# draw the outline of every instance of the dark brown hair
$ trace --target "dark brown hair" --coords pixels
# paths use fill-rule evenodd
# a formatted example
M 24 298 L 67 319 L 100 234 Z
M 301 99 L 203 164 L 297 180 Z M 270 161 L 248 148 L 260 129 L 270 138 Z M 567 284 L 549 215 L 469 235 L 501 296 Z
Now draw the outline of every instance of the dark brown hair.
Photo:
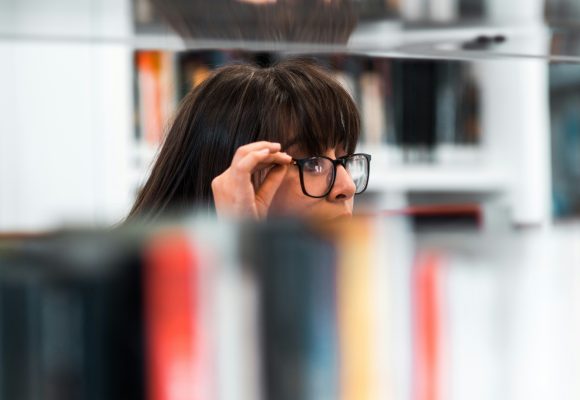
M 181 104 L 146 183 L 140 192 L 129 216 L 152 219 L 167 211 L 178 211 L 195 207 L 211 210 L 214 206 L 210 182 L 229 167 L 236 149 L 248 143 L 263 140 L 281 143 L 283 149 L 296 144 L 306 155 L 322 155 L 326 150 L 341 145 L 349 153 L 354 152 L 360 131 L 360 118 L 353 100 L 343 87 L 333 79 L 331 75 L 312 61 L 295 59 L 280 62 L 268 68 L 243 64 L 228 65 L 218 69 L 200 85 L 188 93 Z

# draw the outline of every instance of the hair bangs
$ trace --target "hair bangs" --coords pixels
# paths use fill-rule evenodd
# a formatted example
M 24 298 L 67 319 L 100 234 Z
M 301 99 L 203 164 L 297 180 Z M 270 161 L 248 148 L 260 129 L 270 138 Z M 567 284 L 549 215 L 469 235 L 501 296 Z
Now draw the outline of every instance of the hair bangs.
M 340 148 L 348 154 L 354 152 L 358 141 L 359 131 L 358 113 L 349 95 L 345 92 L 343 97 L 332 93 L 318 100 L 313 97 L 308 101 L 293 109 L 294 117 L 296 124 L 294 134 L 294 140 L 300 150 L 310 156 L 323 155 L 327 150 Z
M 358 111 L 354 102 L 350 95 L 327 71 L 309 61 L 292 60 L 291 62 L 282 62 L 273 67 L 271 71 L 275 83 L 274 98 L 266 95 L 262 98 L 269 112 L 265 116 L 270 122 L 265 124 L 271 132 L 272 139 L 279 141 L 285 149 L 295 147 L 302 153 L 309 156 L 323 155 L 329 149 L 342 148 L 347 154 L 354 153 L 360 132 L 360 120 Z M 298 63 L 301 68 L 295 68 Z

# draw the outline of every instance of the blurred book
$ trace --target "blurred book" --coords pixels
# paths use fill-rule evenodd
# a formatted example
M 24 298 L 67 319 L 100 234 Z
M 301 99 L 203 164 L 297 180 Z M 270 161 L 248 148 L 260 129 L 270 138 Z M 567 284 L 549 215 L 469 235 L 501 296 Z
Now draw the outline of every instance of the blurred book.
M 110 241 L 105 235 L 79 232 L 74 237 L 66 234 L 17 241 L 0 251 L 0 377 L 0 399 L 37 399 L 143 399 L 143 335 L 140 275 L 140 257 L 122 236 Z
M 168 33 L 168 26 L 163 20 L 161 16 L 155 9 L 151 0 L 134 0 L 132 6 L 134 26 L 137 33 L 145 33 L 149 34 L 154 33 Z
M 577 21 L 580 16 L 580 5 L 577 1 L 571 0 L 545 0 L 545 17 L 547 21 L 555 25 L 560 25 L 569 26 L 574 29 L 577 25 Z
M 580 106 L 580 96 L 577 91 L 580 86 L 580 75 L 576 66 L 568 64 L 552 64 L 550 68 L 550 109 L 551 131 L 552 187 L 552 210 L 555 218 L 565 218 L 578 217 L 580 213 L 580 162 L 580 117 L 578 113 Z
M 425 252 L 417 255 L 412 275 L 412 290 L 411 288 L 413 327 L 413 390 L 412 398 L 419 400 L 437 400 L 441 398 L 440 385 L 442 381 L 441 370 L 442 365 L 441 342 L 441 331 L 444 321 L 440 314 L 442 310 L 441 303 L 441 273 L 442 263 L 439 255 L 434 252 Z
M 415 230 L 420 231 L 440 231 L 446 229 L 473 229 L 477 230 L 483 228 L 483 212 L 481 206 L 477 204 L 434 204 L 424 205 L 418 204 L 413 206 L 392 211 L 387 211 L 382 214 L 392 216 L 399 215 L 408 217 Z
M 177 100 L 175 68 L 175 55 L 170 52 L 148 50 L 135 52 L 136 76 L 136 99 L 138 116 L 136 120 L 137 132 L 137 138 L 150 145 L 158 145 L 162 142 L 163 136 L 177 105 Z
M 378 145 L 383 141 L 386 136 L 386 121 L 384 87 L 383 80 L 384 78 L 377 73 L 373 72 L 365 72 L 360 76 L 361 104 L 363 141 L 369 145 Z
M 436 78 L 437 62 L 427 61 L 403 60 L 394 64 L 393 75 L 395 101 L 393 102 L 395 111 L 397 143 L 404 149 L 411 149 L 415 148 L 425 151 L 429 157 L 436 144 Z
M 575 399 L 580 393 L 574 373 L 580 364 L 577 336 L 580 274 L 577 225 L 542 231 L 413 231 L 407 218 L 375 216 L 333 226 L 293 220 L 272 220 L 262 223 L 227 224 L 196 217 L 155 227 L 134 226 L 107 232 L 80 232 L 0 243 L 0 399 L 205 399 L 274 398 L 337 399 L 386 398 L 423 400 L 510 398 L 544 399 L 547 392 L 559 399 Z

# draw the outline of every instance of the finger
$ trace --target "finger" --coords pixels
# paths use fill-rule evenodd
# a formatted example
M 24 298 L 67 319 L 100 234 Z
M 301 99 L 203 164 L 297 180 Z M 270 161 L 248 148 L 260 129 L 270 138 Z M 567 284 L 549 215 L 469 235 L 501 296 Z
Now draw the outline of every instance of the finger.
M 256 193 L 256 202 L 260 205 L 267 210 L 269 207 L 275 194 L 279 188 L 287 172 L 289 165 L 277 165 L 270 171 L 262 184 Z
M 288 154 L 280 152 L 272 153 L 269 152 L 269 149 L 262 149 L 262 150 L 253 152 L 247 155 L 236 164 L 236 170 L 243 173 L 252 173 L 258 168 L 260 164 L 272 163 L 281 164 L 288 164 L 293 160 Z
M 265 141 L 258 141 L 260 142 L 255 142 L 239 147 L 234 155 L 234 160 L 243 158 L 251 152 L 265 149 L 269 149 L 271 153 L 272 152 L 280 151 L 281 147 L 280 143 L 271 142 Z
M 267 149 L 256 152 L 252 152 L 242 159 L 235 167 L 236 172 L 244 174 L 253 173 L 259 170 L 272 166 L 272 164 L 288 164 L 292 162 L 292 158 L 288 155 L 280 152 L 274 153 L 269 153 Z
M 259 162 L 256 166 L 251 172 L 257 172 L 269 168 L 273 167 L 276 165 L 284 165 L 289 164 L 293 161 L 291 157 L 288 158 L 284 156 L 281 158 L 276 154 L 271 154 L 270 157 L 267 157 L 266 160 Z M 286 153 L 281 153 L 284 154 Z

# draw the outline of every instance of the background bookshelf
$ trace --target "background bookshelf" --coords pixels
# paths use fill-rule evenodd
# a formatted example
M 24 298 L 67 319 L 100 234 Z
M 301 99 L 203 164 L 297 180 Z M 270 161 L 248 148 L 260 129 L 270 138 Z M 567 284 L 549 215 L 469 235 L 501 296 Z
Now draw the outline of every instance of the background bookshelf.
M 47 2 L 28 0 L 1 4 L 0 44 L 7 61 L 0 66 L 2 121 L 0 140 L 0 189 L 9 196 L 0 196 L 0 230 L 38 230 L 70 222 L 94 224 L 117 222 L 126 214 L 156 152 L 156 144 L 143 139 L 140 132 L 138 55 L 150 52 L 167 54 L 179 86 L 183 84 L 181 63 L 188 57 L 223 49 L 224 54 L 267 53 L 277 57 L 300 53 L 316 55 L 342 78 L 351 79 L 359 87 L 358 100 L 363 114 L 376 115 L 374 110 L 385 109 L 385 118 L 371 121 L 360 148 L 375 154 L 368 201 L 377 201 L 380 210 L 411 204 L 418 195 L 442 202 L 467 200 L 509 208 L 511 221 L 520 224 L 536 224 L 549 221 L 554 213 L 552 180 L 557 180 L 551 161 L 559 159 L 550 150 L 552 139 L 562 101 L 551 103 L 554 91 L 547 90 L 564 69 L 546 62 L 544 58 L 573 61 L 578 53 L 573 29 L 564 29 L 575 9 L 561 1 L 510 2 L 490 1 L 410 1 L 392 2 L 378 14 L 362 10 L 359 24 L 346 45 L 237 41 L 225 38 L 180 38 L 165 24 L 147 0 L 117 2 L 102 0 Z M 431 152 L 416 146 L 400 147 L 397 92 L 387 92 L 399 84 L 396 65 L 429 64 L 438 76 L 437 110 L 433 114 L 447 116 L 431 131 Z M 471 143 L 449 140 L 457 131 L 465 135 L 465 126 L 449 117 L 454 105 L 472 110 L 478 137 Z M 162 127 L 154 135 L 161 135 L 173 108 L 187 87 L 166 87 L 167 108 L 156 123 Z M 363 66 L 354 75 L 339 62 L 356 60 Z M 376 98 L 364 106 L 360 88 L 364 81 L 368 96 Z M 570 198 L 563 202 L 574 203 L 575 191 L 559 190 Z M 556 216 L 575 216 L 574 205 Z M 444 92 L 455 81 L 455 97 Z M 498 36 L 506 38 L 497 43 L 487 40 Z
M 507 94 L 496 89 L 498 79 L 510 80 L 511 74 L 519 68 L 533 74 L 522 79 L 537 79 L 543 72 L 540 64 L 532 62 L 528 65 L 507 64 L 506 68 L 498 69 L 484 61 L 419 60 L 387 57 L 358 52 L 329 54 L 306 53 L 331 71 L 351 93 L 361 113 L 363 127 L 359 149 L 373 153 L 373 174 L 366 199 L 380 209 L 412 205 L 410 193 L 436 194 L 438 202 L 493 201 L 500 206 L 520 209 L 511 216 L 515 223 L 538 223 L 548 216 L 548 198 L 534 203 L 521 202 L 523 190 L 534 191 L 534 198 L 539 199 L 549 192 L 539 193 L 541 182 L 518 179 L 518 172 L 529 157 L 547 168 L 549 160 L 541 148 L 518 159 L 509 159 L 504 148 L 508 142 L 502 133 L 513 129 L 511 140 L 518 141 L 517 135 L 530 127 L 517 126 L 520 116 L 528 114 L 527 108 L 545 100 L 540 81 L 531 85 L 524 82 L 510 83 L 514 88 L 509 96 L 531 96 L 532 102 L 521 107 L 513 107 L 507 116 L 503 109 L 493 107 Z M 135 176 L 142 178 L 144 169 L 150 165 L 165 126 L 163 121 L 169 120 L 173 110 L 155 104 L 173 105 L 214 68 L 227 62 L 239 60 L 269 64 L 280 58 L 297 55 L 284 53 L 230 50 L 137 50 L 135 54 L 137 106 L 139 113 L 136 135 L 138 154 L 143 157 L 136 165 Z M 534 129 L 539 133 L 546 115 L 538 112 Z M 144 58 L 153 58 L 156 66 L 155 71 L 147 63 L 144 70 L 139 62 Z M 494 82 L 494 86 L 488 85 L 487 80 Z

